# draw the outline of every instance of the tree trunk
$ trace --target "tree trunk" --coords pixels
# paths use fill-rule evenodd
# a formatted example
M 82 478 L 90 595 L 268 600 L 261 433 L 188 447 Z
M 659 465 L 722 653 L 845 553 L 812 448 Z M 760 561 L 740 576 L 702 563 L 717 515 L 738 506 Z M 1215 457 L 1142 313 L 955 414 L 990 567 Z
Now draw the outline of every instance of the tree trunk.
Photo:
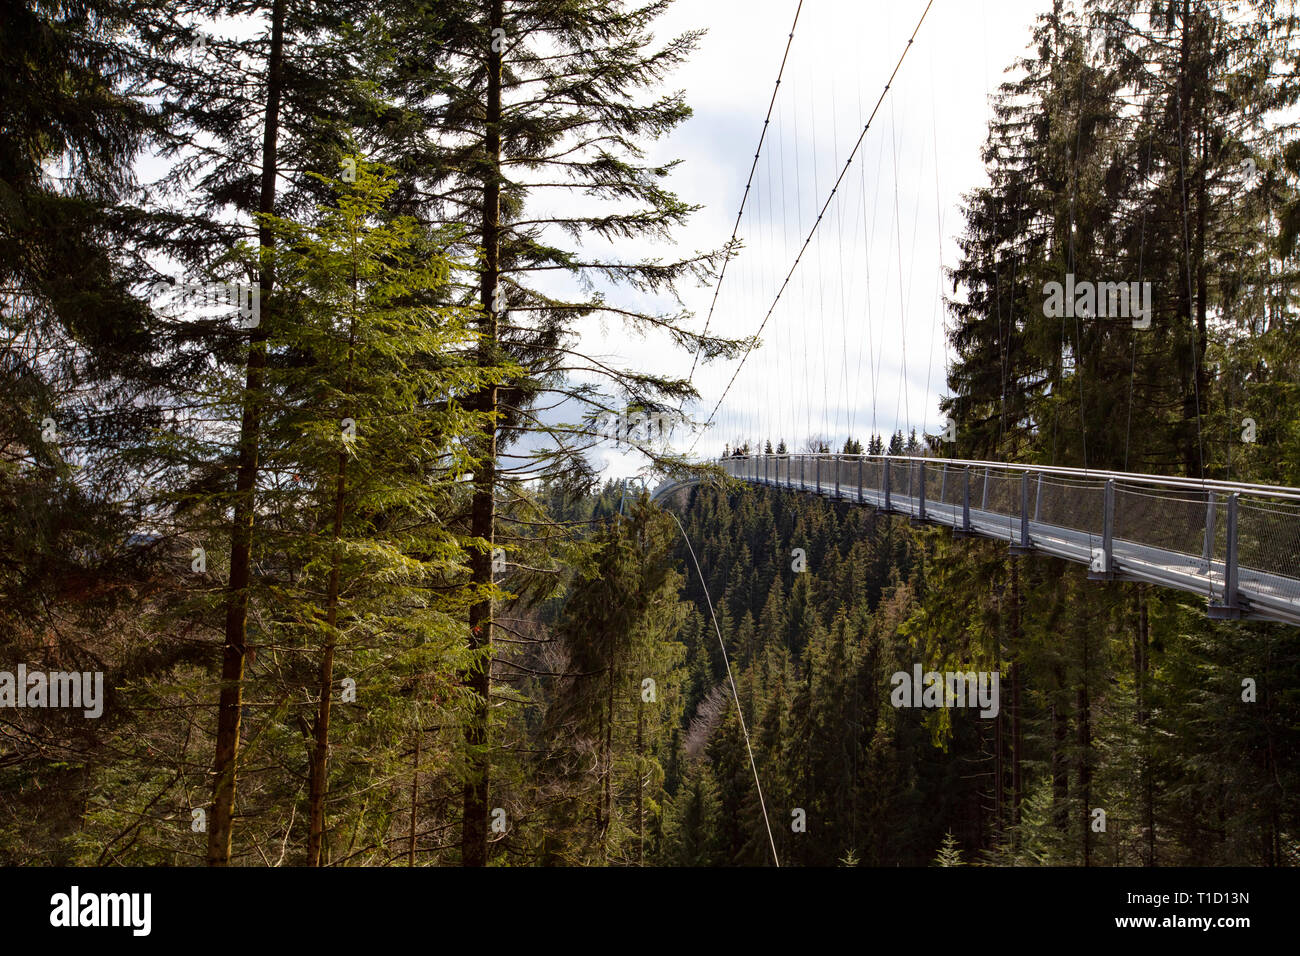
M 645 835 L 644 828 L 643 794 L 644 784 L 644 701 L 639 706 L 638 713 L 636 746 L 637 754 L 636 813 L 638 842 L 637 859 L 638 866 L 644 866 Z
M 1004 816 L 1005 806 L 1006 772 L 1004 754 L 1006 744 L 1003 725 L 1004 719 L 1004 710 L 1000 707 L 994 719 L 994 766 L 993 770 L 994 792 L 994 818 L 993 828 L 999 832 L 1007 824 Z M 1000 674 L 1002 669 L 1003 635 L 1000 627 L 995 640 L 995 671 Z M 999 623 L 1002 619 L 1001 610 L 1001 594 L 997 598 Z
M 1088 867 L 1091 863 L 1092 835 L 1091 814 L 1091 742 L 1090 701 L 1086 667 L 1082 682 L 1077 691 L 1077 717 L 1079 756 L 1078 761 L 1078 779 L 1083 822 L 1082 837 L 1083 865 Z
M 613 770 L 612 740 L 614 721 L 615 691 L 615 659 L 611 656 L 608 677 L 606 723 L 603 745 L 602 766 L 604 776 L 601 801 L 603 818 L 600 832 L 603 862 L 607 864 L 609 859 L 609 844 L 608 840 L 612 822 L 612 792 Z
M 1056 687 L 1052 697 L 1052 713 L 1053 743 L 1051 757 L 1052 795 L 1052 815 L 1054 824 L 1063 834 L 1068 828 L 1068 806 L 1069 788 L 1066 746 L 1068 735 L 1068 716 L 1065 701 L 1065 677 L 1062 666 L 1055 667 Z
M 337 637 L 337 619 L 340 570 L 339 545 L 346 495 L 347 451 L 345 447 L 339 454 L 338 461 L 333 521 L 331 565 L 327 588 L 327 636 L 319 673 L 319 699 L 310 769 L 308 866 L 319 866 L 325 826 L 325 802 L 327 793 L 328 739 L 332 700 L 333 666 Z
M 1148 686 L 1149 672 L 1148 654 L 1149 640 L 1149 626 L 1145 585 L 1137 585 L 1138 627 L 1135 645 L 1135 666 L 1137 697 L 1137 720 L 1139 727 L 1141 753 L 1140 766 L 1145 836 L 1145 865 L 1154 867 L 1155 857 L 1156 832 L 1154 814 L 1154 783 L 1151 776 L 1150 753 Z
M 465 680 L 474 697 L 474 711 L 466 730 L 469 772 L 463 795 L 462 865 L 483 867 L 487 862 L 490 759 L 488 753 L 493 612 L 490 596 L 476 602 L 470 609 L 470 646 L 475 656 Z M 485 175 L 481 225 L 484 254 L 480 290 L 483 318 L 480 324 L 480 362 L 485 365 L 496 364 L 498 329 L 493 297 L 499 281 L 499 246 L 501 77 L 502 57 L 499 43 L 489 43 L 487 54 L 487 99 L 485 115 Z M 481 391 L 477 408 L 492 415 L 482 434 L 475 468 L 470 535 L 486 543 L 487 551 L 474 550 L 469 561 L 471 584 L 481 593 L 490 589 L 495 520 L 495 492 L 497 441 L 496 423 L 497 391 L 493 385 Z M 504 25 L 503 0 L 489 0 L 489 36 Z
M 226 618 L 214 762 L 213 803 L 208 838 L 207 865 L 224 866 L 230 861 L 242 711 L 242 689 L 246 652 L 246 632 L 261 416 L 261 398 L 266 360 L 266 317 L 263 308 L 273 287 L 273 276 L 267 267 L 259 267 L 259 325 L 251 331 L 241 421 L 230 554 L 230 575 L 226 600 Z M 283 40 L 286 0 L 275 0 L 272 10 L 271 37 L 268 65 L 267 100 L 264 123 L 259 212 L 267 214 L 274 212 L 279 114 L 283 77 Z M 259 246 L 264 250 L 274 245 L 274 237 L 265 225 L 259 228 Z
M 1207 340 L 1208 274 L 1205 251 L 1206 243 L 1208 204 L 1206 169 L 1209 159 L 1208 146 L 1209 134 L 1206 113 L 1206 79 L 1203 68 L 1198 68 L 1196 75 L 1196 100 L 1199 106 L 1198 130 L 1199 148 L 1196 171 L 1196 194 L 1197 216 L 1193 259 L 1196 271 L 1196 332 L 1194 370 L 1196 389 L 1193 397 L 1197 436 L 1197 466 L 1196 477 L 1204 477 L 1203 453 L 1200 444 L 1200 417 L 1207 408 L 1210 382 L 1206 362 Z M 1203 55 L 1208 56 L 1208 48 Z
M 1021 596 L 1018 570 L 1019 561 L 1011 559 L 1011 636 L 1009 652 L 1010 660 L 1012 699 L 1012 822 L 1016 825 L 1020 824 L 1023 792 L 1022 762 L 1023 746 L 1021 719 L 1021 706 L 1022 678 L 1019 662 L 1019 650 L 1022 642 L 1021 619 Z
M 1195 54 L 1190 0 L 1183 0 L 1178 72 L 1178 161 L 1176 198 L 1180 209 L 1179 222 L 1185 268 L 1178 284 L 1179 321 L 1188 320 L 1190 336 L 1190 363 L 1182 382 L 1183 419 L 1181 424 L 1185 475 L 1200 477 L 1202 468 L 1199 423 L 1208 380 L 1204 372 L 1205 330 L 1206 316 L 1204 255 L 1205 211 L 1204 154 L 1196 156 L 1197 168 L 1192 168 L 1193 101 L 1201 84 L 1194 85 L 1193 61 Z M 1194 228 L 1188 205 L 1193 202 L 1197 205 Z M 1196 194 L 1189 197 L 1189 180 L 1194 180 Z
M 418 778 L 421 753 L 423 732 L 419 724 L 417 711 L 417 728 L 411 789 L 411 813 L 409 829 L 408 866 L 414 868 L 415 862 L 416 834 L 417 834 L 416 815 L 418 792 Z

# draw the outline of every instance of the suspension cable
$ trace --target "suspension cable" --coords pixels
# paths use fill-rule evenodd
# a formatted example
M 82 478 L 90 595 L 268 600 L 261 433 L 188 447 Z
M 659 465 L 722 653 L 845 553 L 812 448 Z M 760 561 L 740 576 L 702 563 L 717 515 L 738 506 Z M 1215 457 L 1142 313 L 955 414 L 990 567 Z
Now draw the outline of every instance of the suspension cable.
M 803 0 L 799 0 L 794 19 L 791 26 L 781 64 L 762 129 L 747 181 L 727 248 L 727 254 L 722 265 L 704 328 L 693 361 L 688 379 L 692 378 L 698 361 L 704 338 L 708 332 L 728 263 L 732 257 L 732 246 L 736 240 L 741 219 L 750 190 L 772 114 L 792 43 Z
M 904 48 L 869 117 L 835 182 L 781 286 L 731 378 L 705 424 L 704 428 L 697 436 L 688 452 L 693 451 L 700 438 L 712 424 L 717 413 L 754 347 L 754 342 L 766 326 L 799 264 L 852 162 L 863 142 L 868 131 L 923 23 L 934 1 L 929 0 Z
M 670 515 L 677 524 L 690 553 L 701 583 L 705 598 L 719 642 L 736 706 L 736 711 L 746 746 L 775 865 L 779 868 L 780 864 L 750 740 L 743 716 L 743 712 L 722 635 L 714 612 L 713 603 L 707 589 L 707 585 L 692 545 L 680 521 L 672 511 L 665 508 L 666 513 Z

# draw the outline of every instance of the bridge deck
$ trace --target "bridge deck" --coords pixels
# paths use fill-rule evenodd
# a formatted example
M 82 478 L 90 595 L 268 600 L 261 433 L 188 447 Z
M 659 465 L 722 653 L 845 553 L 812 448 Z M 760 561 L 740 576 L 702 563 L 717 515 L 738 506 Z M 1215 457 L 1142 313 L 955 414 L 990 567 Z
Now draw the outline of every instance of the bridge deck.
M 1094 578 L 1141 581 L 1203 595 L 1214 617 L 1271 620 L 1300 625 L 1300 491 L 1265 486 L 957 460 L 867 456 L 810 455 L 733 457 L 719 462 L 730 475 L 745 481 L 845 500 L 1007 543 L 1017 552 L 1048 554 L 1089 566 Z M 669 483 L 656 491 L 656 498 L 677 486 Z

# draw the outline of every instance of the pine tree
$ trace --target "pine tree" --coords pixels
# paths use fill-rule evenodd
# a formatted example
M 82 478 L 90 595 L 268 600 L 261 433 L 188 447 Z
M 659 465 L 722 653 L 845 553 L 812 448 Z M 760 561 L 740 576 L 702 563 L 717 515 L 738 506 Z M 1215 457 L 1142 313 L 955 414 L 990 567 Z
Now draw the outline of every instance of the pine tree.
M 939 852 L 935 858 L 934 865 L 941 867 L 952 867 L 965 865 L 962 859 L 960 845 L 952 833 L 948 831 Z
M 662 186 L 673 165 L 653 166 L 640 161 L 638 143 L 665 135 L 690 115 L 679 93 L 645 98 L 693 50 L 699 35 L 690 32 L 655 49 L 649 30 L 665 5 L 630 6 L 617 0 L 590 0 L 559 6 L 546 0 L 519 2 L 456 0 L 429 10 L 426 4 L 402 5 L 391 14 L 392 34 L 403 47 L 419 50 L 419 74 L 399 59 L 389 78 L 421 120 L 410 129 L 421 140 L 403 170 L 423 184 L 421 213 L 434 221 L 471 223 L 465 247 L 482 251 L 473 282 L 482 313 L 477 361 L 492 366 L 504 355 L 524 371 L 505 387 L 483 390 L 476 407 L 493 422 L 476 444 L 475 499 L 468 533 L 481 544 L 469 567 L 475 584 L 484 589 L 491 578 L 486 556 L 512 516 L 497 513 L 496 500 L 518 494 L 519 476 L 586 481 L 590 468 L 581 452 L 593 443 L 595 419 L 604 415 L 667 414 L 696 393 L 688 381 L 591 362 L 604 383 L 575 382 L 564 370 L 574 365 L 569 337 L 578 321 L 591 317 L 614 319 L 637 334 L 654 333 L 707 359 L 737 353 L 744 343 L 688 332 L 681 311 L 641 311 L 608 303 L 603 292 L 565 299 L 541 290 L 535 283 L 558 271 L 584 282 L 599 280 L 653 296 L 669 293 L 680 283 L 707 276 L 719 253 L 700 253 L 669 262 L 609 259 L 554 244 L 565 233 L 582 244 L 668 235 L 695 211 Z M 494 608 L 487 598 L 470 610 L 470 629 L 478 662 L 465 677 L 481 703 L 480 718 L 467 741 L 473 755 L 465 789 L 464 863 L 485 864 L 489 751 L 488 708 Z M 532 409 L 549 395 L 561 395 L 585 408 L 581 423 L 542 426 Z M 600 199 L 603 207 L 587 215 L 555 214 L 552 187 L 582 192 Z M 670 465 L 676 460 L 646 442 L 634 442 L 655 460 Z M 514 462 L 503 458 L 527 437 L 537 446 Z
M 319 671 L 316 712 L 311 725 L 308 865 L 321 864 L 336 654 L 388 656 L 412 633 L 454 649 L 459 643 L 449 623 L 464 606 L 455 591 L 443 591 L 434 602 L 423 596 L 428 585 L 453 578 L 463 552 L 457 539 L 434 517 L 454 499 L 456 478 L 468 466 L 457 438 L 472 433 L 479 423 L 456 399 L 499 372 L 446 362 L 436 357 L 463 347 L 471 335 L 469 310 L 439 305 L 449 280 L 450 262 L 436 250 L 452 237 L 423 236 L 411 218 L 384 219 L 383 209 L 395 186 L 390 175 L 359 159 L 352 182 L 336 182 L 337 204 L 324 210 L 320 223 L 304 228 L 286 220 L 268 220 L 279 250 L 270 263 L 281 281 L 288 316 L 269 345 L 304 358 L 284 370 L 272 370 L 267 390 L 287 403 L 265 409 L 264 431 L 280 440 L 266 457 L 268 469 L 294 471 L 307 494 L 291 496 L 294 504 L 320 516 L 309 523 L 298 559 L 309 599 L 298 620 L 307 640 L 319 643 Z M 378 593 L 366 593 L 369 582 L 381 584 Z
M 579 796 L 564 803 L 563 820 L 556 820 L 552 828 L 591 818 L 594 828 L 583 841 L 596 862 L 643 862 L 645 854 L 647 802 L 656 808 L 662 800 L 663 768 L 658 758 L 679 701 L 685 648 L 671 640 L 685 619 L 684 608 L 675 600 L 680 578 L 669 566 L 670 548 L 677 538 L 677 527 L 643 498 L 632 505 L 627 518 L 618 518 L 596 535 L 591 562 L 571 588 L 558 629 L 564 643 L 565 671 L 545 716 L 545 739 L 554 752 L 548 759 L 550 776 L 567 779 L 566 787 Z
M 268 367 L 267 341 L 279 321 L 272 255 L 275 240 L 267 217 L 307 210 L 330 193 L 322 180 L 305 172 L 339 173 L 343 130 L 370 105 L 362 71 L 366 62 L 363 31 L 352 31 L 350 23 L 363 20 L 363 5 L 348 1 L 325 8 L 274 0 L 233 6 L 217 0 L 203 0 L 186 11 L 188 23 L 162 10 L 150 10 L 139 25 L 140 38 L 157 51 L 135 82 L 144 91 L 160 93 L 168 125 L 161 151 L 173 163 L 157 189 L 188 191 L 197 178 L 196 200 L 185 213 L 169 215 L 159 230 L 171 259 L 183 266 L 189 279 L 248 280 L 257 309 L 255 321 L 230 324 L 229 317 L 190 324 L 181 341 L 205 337 L 208 350 L 222 365 L 240 368 L 244 379 L 230 521 L 225 613 L 208 857 L 213 866 L 230 862 L 249 637 L 249 600 L 255 581 L 253 543 L 259 504 L 263 399 Z M 258 28 L 252 35 L 210 36 L 234 13 L 249 18 Z M 228 250 L 255 236 L 260 254 L 237 263 Z M 221 145 L 211 149 L 210 136 Z

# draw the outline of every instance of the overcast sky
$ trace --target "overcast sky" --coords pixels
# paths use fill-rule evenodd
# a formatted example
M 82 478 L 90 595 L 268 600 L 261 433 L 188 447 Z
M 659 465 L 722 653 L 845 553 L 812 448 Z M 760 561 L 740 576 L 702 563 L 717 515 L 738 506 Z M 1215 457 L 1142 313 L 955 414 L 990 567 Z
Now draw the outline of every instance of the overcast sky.
M 989 119 L 988 97 L 1026 47 L 1037 15 L 1050 7 L 1050 0 L 936 0 L 801 263 L 710 428 L 694 448 L 697 455 L 713 456 L 738 437 L 802 444 L 812 434 L 836 440 L 902 430 L 942 431 L 937 402 L 946 382 L 940 268 L 954 263 L 961 194 L 985 181 L 979 154 Z M 758 329 L 925 7 L 925 0 L 805 0 L 740 230 L 746 249 L 729 265 L 710 327 L 725 336 L 751 335 Z M 682 199 L 705 207 L 677 235 L 677 249 L 655 248 L 660 257 L 719 247 L 731 233 L 798 0 L 679 0 L 661 22 L 663 36 L 694 27 L 709 30 L 692 61 L 677 72 L 671 86 L 684 89 L 695 116 L 647 154 L 654 160 L 682 159 L 671 185 Z M 617 361 L 688 374 L 693 359 L 656 341 L 628 342 L 619 329 L 592 328 L 583 342 Z M 737 361 L 720 361 L 698 367 L 693 378 L 702 397 L 691 416 L 705 420 L 736 370 Z M 681 289 L 701 328 L 714 294 L 710 286 Z M 617 455 L 604 452 L 610 475 L 633 474 L 645 459 Z M 673 444 L 683 451 L 695 436 L 678 432 Z M 621 254 L 643 251 L 623 245 Z

